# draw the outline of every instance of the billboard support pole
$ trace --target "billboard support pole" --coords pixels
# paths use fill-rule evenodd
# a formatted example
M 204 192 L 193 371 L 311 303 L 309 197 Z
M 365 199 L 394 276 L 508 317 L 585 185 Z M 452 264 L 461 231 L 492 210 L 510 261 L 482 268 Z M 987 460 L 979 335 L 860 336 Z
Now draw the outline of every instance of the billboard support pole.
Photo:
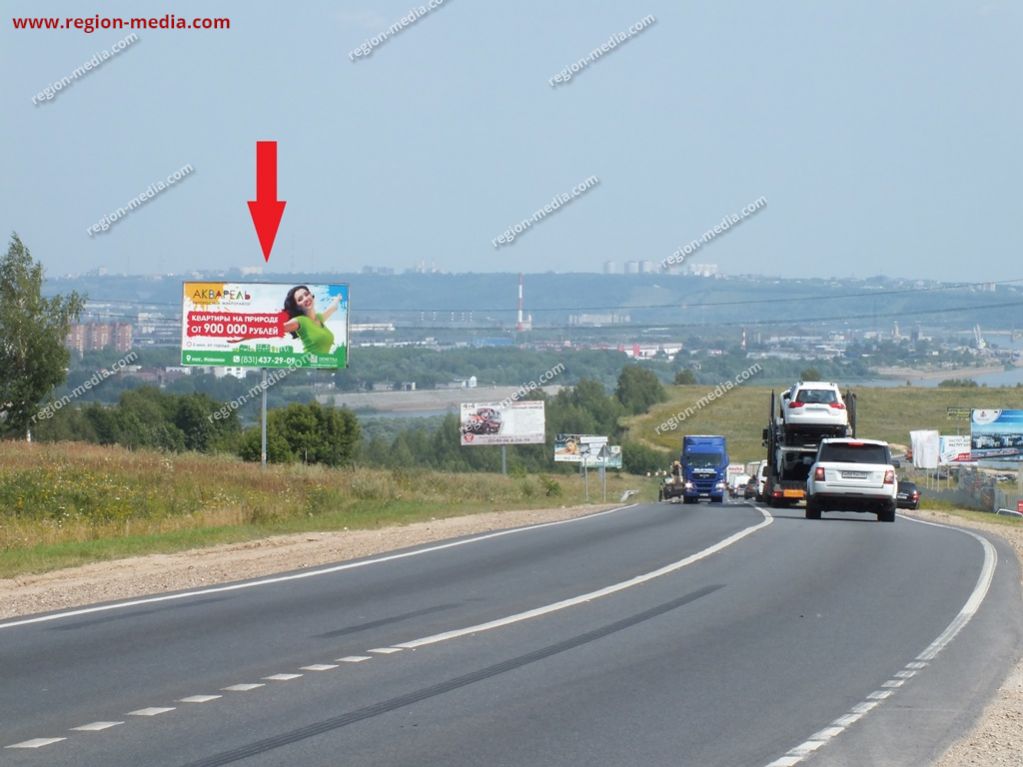
M 584 485 L 585 501 L 589 504 L 588 483 L 587 460 L 586 461 L 587 456 L 583 455 L 582 468 L 584 481 Z
M 267 379 L 267 367 L 262 368 L 262 380 L 261 387 L 262 391 L 261 400 L 261 465 L 265 470 L 267 463 L 267 390 L 268 386 Z
M 507 445 L 501 445 L 501 459 L 502 475 L 507 475 Z

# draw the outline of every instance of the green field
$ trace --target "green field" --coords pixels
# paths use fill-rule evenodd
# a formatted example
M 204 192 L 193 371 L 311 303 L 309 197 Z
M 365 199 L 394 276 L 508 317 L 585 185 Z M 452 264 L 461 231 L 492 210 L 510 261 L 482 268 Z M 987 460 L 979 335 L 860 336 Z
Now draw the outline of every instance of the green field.
M 449 474 L 414 470 L 331 469 L 320 466 L 261 466 L 225 456 L 165 453 L 72 443 L 0 442 L 0 578 L 140 554 L 172 551 L 257 538 L 271 534 L 381 527 L 486 511 L 567 506 L 584 503 L 582 481 L 574 475 L 504 477 L 492 474 Z M 625 488 L 644 489 L 638 478 L 620 477 L 611 472 L 608 481 L 608 499 L 617 500 Z M 599 485 L 591 476 L 590 500 L 599 502 Z
M 673 454 L 679 452 L 683 434 L 721 434 L 727 437 L 731 461 L 743 463 L 764 458 L 765 450 L 761 442 L 762 430 L 767 426 L 771 388 L 741 385 L 725 393 L 685 419 L 673 430 L 655 429 L 669 418 L 694 405 L 714 388 L 698 385 L 668 387 L 670 401 L 655 406 L 649 413 L 628 419 L 629 439 L 668 449 Z M 896 445 L 908 446 L 910 430 L 933 429 L 945 434 L 969 434 L 969 418 L 949 419 L 946 414 L 947 407 L 1023 409 L 1023 388 L 945 388 L 893 387 L 857 389 L 857 435 L 866 438 L 880 439 Z
M 179 454 L 70 443 L 0 442 L 0 577 L 146 553 L 168 552 L 283 533 L 380 527 L 485 511 L 575 505 L 583 502 L 583 485 L 577 475 L 503 477 L 495 474 L 426 472 L 412 468 L 392 471 L 358 468 L 329 469 L 321 466 L 273 465 L 267 468 L 222 455 Z M 705 406 L 672 429 L 655 430 L 664 420 L 692 406 L 710 390 L 706 386 L 669 387 L 670 400 L 646 414 L 627 419 L 628 439 L 677 454 L 683 433 L 725 434 L 734 463 L 762 459 L 761 433 L 768 416 L 770 388 L 738 386 Z M 859 435 L 905 446 L 911 429 L 935 429 L 945 433 L 968 433 L 968 421 L 947 419 L 946 407 L 1023 408 L 1023 389 L 948 389 L 903 387 L 859 389 Z M 641 490 L 638 501 L 656 498 L 656 481 L 610 473 L 607 498 L 617 500 L 625 489 Z M 595 471 L 590 482 L 590 500 L 600 498 Z

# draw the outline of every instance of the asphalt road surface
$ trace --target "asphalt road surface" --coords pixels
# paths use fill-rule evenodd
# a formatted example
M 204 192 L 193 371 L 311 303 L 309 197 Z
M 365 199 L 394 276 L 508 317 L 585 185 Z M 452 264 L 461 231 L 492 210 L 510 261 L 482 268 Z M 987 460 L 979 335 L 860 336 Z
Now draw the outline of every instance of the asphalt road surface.
M 765 511 L 748 504 L 635 506 L 565 522 L 426 546 L 348 564 L 192 592 L 0 622 L 0 766 L 183 767 L 298 765 L 680 765 L 765 767 L 769 765 L 925 765 L 965 731 L 1002 680 L 1023 642 L 1018 566 L 1010 549 L 997 539 L 900 517 L 894 524 L 877 523 L 871 515 L 833 514 L 808 522 L 800 509 Z

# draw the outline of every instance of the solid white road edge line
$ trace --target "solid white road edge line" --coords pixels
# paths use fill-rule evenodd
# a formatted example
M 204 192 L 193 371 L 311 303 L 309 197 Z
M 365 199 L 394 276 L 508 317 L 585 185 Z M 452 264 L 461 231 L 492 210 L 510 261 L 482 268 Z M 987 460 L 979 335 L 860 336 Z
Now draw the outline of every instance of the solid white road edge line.
M 0 629 L 10 628 L 117 609 L 244 589 L 325 575 L 366 566 L 425 554 L 504 536 L 587 520 L 637 507 L 637 503 L 611 509 L 579 517 L 498 531 L 469 538 L 411 551 L 282 576 L 271 577 L 258 580 L 160 596 L 142 598 L 111 604 L 78 609 L 4 623 L 0 623 Z
M 394 644 L 393 647 L 411 649 L 433 644 L 471 634 L 490 630 L 555 612 L 616 593 L 645 583 L 659 577 L 672 573 L 712 555 L 730 546 L 773 522 L 773 516 L 765 510 L 754 506 L 765 518 L 757 524 L 732 535 L 701 551 L 658 569 L 606 587 L 574 597 L 484 623 L 412 640 L 407 642 Z
M 873 692 L 862 702 L 851 708 L 850 712 L 834 721 L 828 731 L 834 731 L 834 737 L 889 699 L 906 680 L 928 665 L 925 661 L 930 661 L 948 645 L 973 617 L 986 597 L 991 585 L 997 564 L 997 551 L 987 539 L 966 529 L 898 515 L 903 519 L 917 523 L 956 531 L 970 536 L 980 542 L 984 553 L 984 560 L 980 574 L 971 594 L 959 612 L 949 625 L 913 662 L 907 663 L 904 670 L 896 673 L 895 678 L 884 683 L 885 689 Z M 786 755 L 769 763 L 766 767 L 792 767 L 821 745 L 813 736 L 802 744 L 788 751 Z

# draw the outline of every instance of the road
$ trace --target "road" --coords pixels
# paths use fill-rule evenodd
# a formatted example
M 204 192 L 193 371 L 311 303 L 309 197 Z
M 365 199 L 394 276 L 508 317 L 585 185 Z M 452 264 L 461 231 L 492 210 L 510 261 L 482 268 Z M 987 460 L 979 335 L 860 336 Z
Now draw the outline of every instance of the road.
M 924 765 L 966 730 L 1023 647 L 1018 566 L 1011 550 L 999 540 L 900 517 L 893 526 L 857 514 L 829 514 L 823 521 L 804 521 L 801 510 L 765 510 L 739 503 L 721 506 L 661 504 L 631 507 L 565 522 L 431 545 L 343 565 L 221 587 L 0 623 L 0 765 L 210 767 L 217 765 L 754 765 Z

